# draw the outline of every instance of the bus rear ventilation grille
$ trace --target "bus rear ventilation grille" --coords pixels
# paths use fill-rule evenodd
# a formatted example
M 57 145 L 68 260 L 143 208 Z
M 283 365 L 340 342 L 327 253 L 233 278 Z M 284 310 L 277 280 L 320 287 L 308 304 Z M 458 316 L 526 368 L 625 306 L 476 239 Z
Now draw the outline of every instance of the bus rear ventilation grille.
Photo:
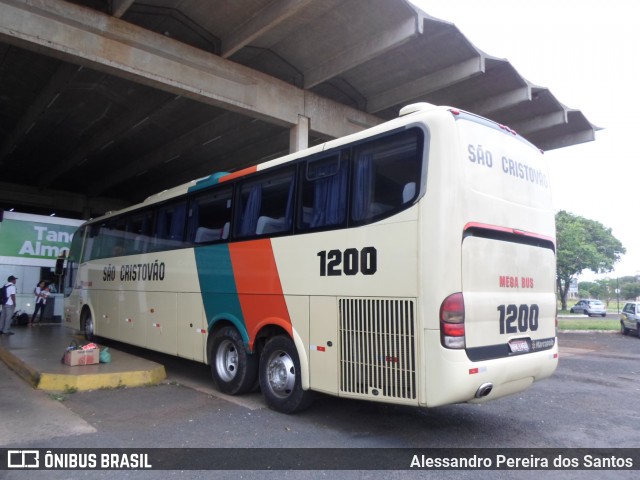
M 340 392 L 369 396 L 379 396 L 383 398 L 416 399 L 415 304 L 414 299 L 393 299 L 343 298 L 339 300 L 340 318 Z

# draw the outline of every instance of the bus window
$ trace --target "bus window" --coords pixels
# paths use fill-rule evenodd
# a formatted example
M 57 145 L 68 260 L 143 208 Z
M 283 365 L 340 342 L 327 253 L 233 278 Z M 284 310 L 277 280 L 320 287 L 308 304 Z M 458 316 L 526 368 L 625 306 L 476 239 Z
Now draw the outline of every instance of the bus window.
M 105 258 L 119 256 L 124 254 L 125 227 L 125 218 L 115 218 L 99 225 L 95 225 L 91 227 L 89 236 L 88 247 L 91 247 L 90 259 Z
M 248 237 L 256 235 L 263 235 L 286 232 L 291 229 L 292 221 L 294 177 L 294 169 L 289 169 L 284 172 L 276 172 L 265 175 L 256 180 L 248 180 L 242 183 L 240 189 L 240 199 L 235 232 L 237 237 Z
M 156 219 L 154 235 L 154 241 L 150 247 L 151 251 L 159 251 L 185 247 L 184 236 L 187 207 L 186 200 L 181 201 L 165 204 L 159 207 L 156 214 Z
M 87 227 L 88 231 L 86 243 L 82 260 L 82 262 L 87 262 L 94 259 L 102 258 L 101 254 L 101 250 L 100 231 L 104 228 L 106 228 L 104 224 L 94 224 Z
M 96 259 L 104 258 L 112 256 L 112 248 L 115 244 L 114 236 L 114 232 L 107 222 L 101 224 L 91 225 L 89 232 L 89 237 L 87 241 L 87 251 L 88 257 L 83 259 L 85 261 Z
M 411 204 L 417 195 L 421 169 L 422 135 L 419 130 L 411 130 L 406 132 L 374 141 L 359 147 L 355 150 L 352 189 L 352 204 L 351 219 L 357 223 L 365 223 L 397 212 Z
M 348 161 L 340 159 L 340 154 L 307 162 L 306 167 L 302 169 L 301 180 L 302 195 L 301 208 L 299 213 L 298 228 L 303 230 L 321 228 L 329 226 L 336 226 L 344 223 L 346 217 L 347 195 L 347 183 Z
M 231 216 L 232 196 L 232 188 L 226 188 L 224 189 L 205 193 L 192 199 L 190 206 L 188 226 L 188 238 L 189 242 L 198 244 L 211 242 L 228 239 Z
M 153 212 L 149 210 L 131 215 L 127 220 L 125 244 L 125 254 L 129 255 L 132 254 L 147 253 L 152 237 Z

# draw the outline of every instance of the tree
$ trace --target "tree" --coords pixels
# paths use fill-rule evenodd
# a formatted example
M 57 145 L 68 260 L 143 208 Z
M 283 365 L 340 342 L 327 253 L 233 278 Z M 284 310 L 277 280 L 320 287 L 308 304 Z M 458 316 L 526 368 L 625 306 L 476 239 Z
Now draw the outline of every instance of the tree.
M 622 286 L 621 290 L 621 294 L 623 299 L 628 299 L 632 300 L 640 297 L 640 282 L 634 283 L 627 283 Z
M 566 299 L 570 283 L 572 278 L 587 269 L 597 273 L 602 273 L 612 271 L 614 265 L 626 251 L 619 240 L 612 235 L 610 228 L 604 227 L 601 223 L 560 210 L 556 215 L 557 263 L 557 284 L 563 311 L 567 308 Z
M 599 286 L 594 282 L 578 282 L 578 295 L 582 298 L 590 298 L 594 297 L 597 298 L 599 294 Z
M 604 284 L 601 280 L 594 282 L 578 282 L 578 295 L 582 298 L 587 298 L 606 299 L 608 292 L 608 285 Z

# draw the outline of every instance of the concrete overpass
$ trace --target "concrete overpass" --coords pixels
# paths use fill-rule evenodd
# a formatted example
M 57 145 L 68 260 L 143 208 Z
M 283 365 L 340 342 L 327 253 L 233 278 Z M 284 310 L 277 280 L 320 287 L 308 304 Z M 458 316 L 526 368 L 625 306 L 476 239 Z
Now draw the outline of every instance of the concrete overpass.
M 394 118 L 402 106 L 418 101 L 457 106 L 510 126 L 545 151 L 592 140 L 596 129 L 580 111 L 566 107 L 546 88 L 531 84 L 506 61 L 480 51 L 453 24 L 431 17 L 404 0 L 143 0 L 0 0 L 0 208 L 88 217 L 138 201 L 155 192 L 216 171 L 232 171 Z

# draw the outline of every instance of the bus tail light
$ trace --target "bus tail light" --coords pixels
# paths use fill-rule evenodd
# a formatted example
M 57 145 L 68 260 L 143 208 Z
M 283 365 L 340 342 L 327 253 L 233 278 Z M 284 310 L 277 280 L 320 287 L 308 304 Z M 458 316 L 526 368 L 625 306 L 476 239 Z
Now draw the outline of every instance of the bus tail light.
M 465 348 L 465 327 L 464 323 L 465 317 L 465 313 L 464 298 L 462 293 L 456 293 L 447 297 L 442 303 L 440 309 L 440 319 L 441 341 L 443 347 L 451 349 L 461 349 Z

